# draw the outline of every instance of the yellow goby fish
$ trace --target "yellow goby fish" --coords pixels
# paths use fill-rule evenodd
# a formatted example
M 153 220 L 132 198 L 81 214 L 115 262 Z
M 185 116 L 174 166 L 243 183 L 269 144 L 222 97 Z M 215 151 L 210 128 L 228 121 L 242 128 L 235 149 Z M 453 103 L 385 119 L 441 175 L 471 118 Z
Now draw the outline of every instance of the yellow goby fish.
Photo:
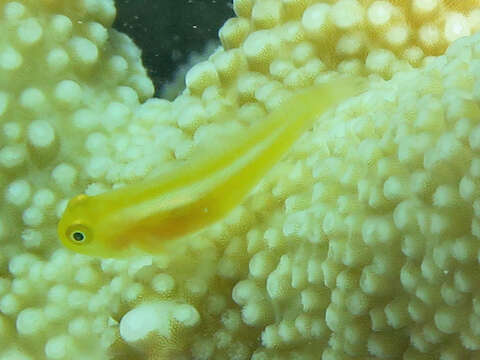
M 165 242 L 197 231 L 221 219 L 231 210 L 236 207 L 260 180 L 282 157 L 302 134 L 312 126 L 313 122 L 329 108 L 350 97 L 361 93 L 365 88 L 365 81 L 357 78 L 340 78 L 300 91 L 292 96 L 250 129 L 225 150 L 204 154 L 182 162 L 165 173 L 148 180 L 126 186 L 95 196 L 79 195 L 70 200 L 58 226 L 58 235 L 66 247 L 79 253 L 104 257 L 118 257 L 131 255 L 139 249 L 151 253 L 159 253 Z

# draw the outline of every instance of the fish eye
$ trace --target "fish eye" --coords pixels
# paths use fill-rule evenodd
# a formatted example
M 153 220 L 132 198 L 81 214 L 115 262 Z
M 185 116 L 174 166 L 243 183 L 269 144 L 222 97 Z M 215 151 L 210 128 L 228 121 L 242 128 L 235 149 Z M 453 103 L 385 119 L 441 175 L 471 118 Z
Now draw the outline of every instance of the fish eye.
M 91 240 L 92 236 L 90 229 L 86 226 L 81 224 L 73 224 L 67 228 L 66 235 L 69 240 L 73 243 L 77 245 L 80 245 L 86 242 Z
M 84 241 L 86 236 L 85 235 L 83 232 L 79 231 L 76 231 L 71 234 L 72 241 L 73 240 L 77 242 L 82 242 Z

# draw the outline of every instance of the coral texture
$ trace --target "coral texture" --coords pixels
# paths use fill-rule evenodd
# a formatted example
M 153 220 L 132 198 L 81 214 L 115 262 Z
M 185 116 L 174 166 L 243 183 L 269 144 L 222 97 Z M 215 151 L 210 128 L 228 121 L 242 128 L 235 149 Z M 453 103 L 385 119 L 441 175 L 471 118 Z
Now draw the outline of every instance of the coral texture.
M 454 40 L 474 33 L 480 26 L 480 6 L 473 0 L 459 2 L 444 0 L 380 1 L 234 0 L 235 18 L 228 20 L 219 32 L 222 48 L 187 72 L 185 92 L 172 101 L 151 98 L 154 90 L 141 64 L 139 51 L 127 37 L 110 28 L 115 12 L 113 0 L 26 0 L 0 2 L 0 268 L 0 359 L 197 359 L 463 359 L 480 357 L 480 294 L 477 282 L 480 230 L 480 35 Z M 294 91 L 330 77 L 334 71 L 370 77 L 370 90 L 324 115 L 240 206 L 218 224 L 175 243 L 163 254 L 120 260 L 102 260 L 75 254 L 61 248 L 54 229 L 68 199 L 81 192 L 94 194 L 144 178 L 169 162 L 185 158 L 218 137 L 234 136 L 237 130 L 261 118 Z

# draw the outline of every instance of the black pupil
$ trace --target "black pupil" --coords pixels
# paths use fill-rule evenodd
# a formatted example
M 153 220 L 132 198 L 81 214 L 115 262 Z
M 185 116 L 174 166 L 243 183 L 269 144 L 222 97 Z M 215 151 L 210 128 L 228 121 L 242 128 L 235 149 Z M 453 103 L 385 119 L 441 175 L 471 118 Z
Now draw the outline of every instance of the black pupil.
M 74 240 L 79 241 L 83 241 L 85 237 L 83 233 L 79 232 L 74 232 L 73 235 L 72 234 Z

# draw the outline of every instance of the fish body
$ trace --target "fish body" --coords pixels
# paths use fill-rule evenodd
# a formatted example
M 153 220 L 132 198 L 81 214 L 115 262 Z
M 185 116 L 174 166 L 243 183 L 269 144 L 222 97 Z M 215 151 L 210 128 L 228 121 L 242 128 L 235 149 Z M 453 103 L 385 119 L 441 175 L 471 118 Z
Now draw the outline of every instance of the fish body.
M 221 219 L 240 203 L 251 190 L 285 154 L 295 142 L 326 110 L 344 100 L 365 90 L 365 82 L 355 78 L 342 78 L 308 88 L 293 95 L 244 134 L 239 136 L 235 143 L 220 151 L 216 148 L 214 153 L 206 153 L 180 163 L 168 171 L 153 178 L 94 196 L 79 195 L 70 201 L 58 225 L 58 235 L 65 246 L 79 253 L 104 257 L 117 257 L 128 256 L 139 249 L 151 253 L 160 253 L 165 242 L 193 233 Z

